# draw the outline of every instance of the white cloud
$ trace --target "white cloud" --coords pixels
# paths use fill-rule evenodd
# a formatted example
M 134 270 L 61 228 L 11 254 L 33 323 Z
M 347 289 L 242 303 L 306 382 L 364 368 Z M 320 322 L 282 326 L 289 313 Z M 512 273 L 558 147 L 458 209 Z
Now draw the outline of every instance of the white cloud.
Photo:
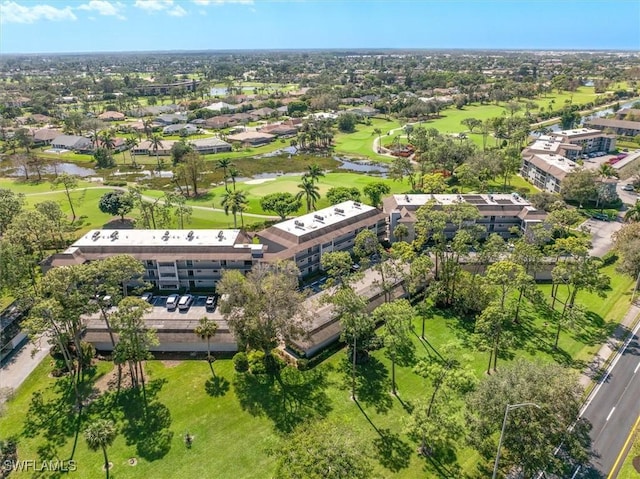
M 33 5 L 25 6 L 12 1 L 5 1 L 0 4 L 0 23 L 25 23 L 29 24 L 41 20 L 57 21 L 70 20 L 77 20 L 76 16 L 72 11 L 71 7 L 67 6 L 59 8 L 49 5 Z
M 90 11 L 94 11 L 104 16 L 115 16 L 120 19 L 125 19 L 124 15 L 120 12 L 125 8 L 125 5 L 119 2 L 112 3 L 106 0 L 92 0 L 87 4 L 79 5 L 78 9 Z
M 205 6 L 211 4 L 215 5 L 232 4 L 241 4 L 250 5 L 254 3 L 254 0 L 192 0 L 196 4 Z
M 134 6 L 142 9 L 147 11 L 156 12 L 169 9 L 173 4 L 173 0 L 136 0 Z
M 169 16 L 181 17 L 187 15 L 187 11 L 179 5 L 177 5 L 172 9 L 168 11 Z

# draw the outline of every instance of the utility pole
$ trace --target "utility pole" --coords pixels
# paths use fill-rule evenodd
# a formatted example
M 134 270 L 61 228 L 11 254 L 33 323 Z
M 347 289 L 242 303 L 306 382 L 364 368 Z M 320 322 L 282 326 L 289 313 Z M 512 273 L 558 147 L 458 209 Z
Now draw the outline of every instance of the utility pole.
M 500 436 L 493 472 L 492 479 L 496 479 L 497 475 L 498 467 L 501 451 L 502 442 L 504 433 L 506 428 L 507 418 L 509 411 L 523 407 L 532 406 L 541 409 L 540 406 L 534 403 L 528 402 L 529 403 L 511 404 L 513 405 L 507 404 L 505 410 L 505 414 L 503 420 L 502 428 Z

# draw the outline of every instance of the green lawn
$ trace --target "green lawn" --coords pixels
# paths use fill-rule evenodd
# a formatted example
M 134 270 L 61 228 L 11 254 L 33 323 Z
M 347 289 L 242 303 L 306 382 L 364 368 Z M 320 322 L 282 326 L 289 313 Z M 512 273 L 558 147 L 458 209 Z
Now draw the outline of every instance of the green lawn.
M 209 477 L 214 470 L 216 478 L 272 478 L 274 461 L 266 452 L 295 424 L 314 418 L 338 424 L 360 441 L 364 452 L 374 460 L 378 477 L 393 478 L 440 477 L 432 463 L 415 455 L 416 445 L 405 435 L 404 426 L 409 409 L 418 401 L 429 397 L 431 386 L 408 367 L 397 367 L 398 398 L 390 394 L 390 363 L 383 350 L 374 352 L 369 363 L 358 367 L 358 404 L 349 399 L 350 369 L 342 349 L 310 371 L 283 375 L 284 393 L 276 381 L 236 375 L 230 360 L 221 359 L 213 363 L 218 380 L 213 379 L 206 363 L 202 360 L 174 361 L 152 361 L 147 364 L 150 407 L 147 420 L 135 415 L 138 399 L 125 392 L 119 401 L 112 392 L 85 410 L 85 415 L 113 417 L 119 423 L 119 436 L 109 451 L 113 477 L 120 479 L 143 477 L 163 478 L 184 477 Z M 45 360 L 17 392 L 0 424 L 2 436 L 18 436 L 20 458 L 69 457 L 73 446 L 74 423 L 67 396 L 57 387 L 63 382 L 47 377 L 51 367 Z M 597 348 L 627 305 L 632 279 L 615 277 L 609 297 L 605 302 L 587 293 L 578 295 L 578 301 L 592 308 L 594 315 L 588 323 L 562 333 L 558 352 L 552 349 L 554 331 L 535 316 L 532 304 L 526 304 L 514 347 L 500 355 L 498 368 L 518 357 L 560 362 L 573 367 L 582 367 L 582 361 L 574 361 Z M 483 378 L 488 356 L 487 351 L 478 351 L 472 335 L 473 323 L 445 313 L 436 313 L 426 324 L 428 344 L 414 336 L 417 357 L 429 357 L 446 343 L 456 339 L 465 347 L 465 354 L 458 359 L 475 371 L 478 379 Z M 483 459 L 461 439 L 449 461 L 442 465 L 448 473 L 441 477 L 479 477 L 477 466 Z M 69 477 L 88 478 L 100 477 L 102 454 L 88 451 L 81 436 L 74 457 L 79 469 Z M 101 362 L 87 388 L 111 369 L 111 363 Z M 192 449 L 186 449 L 182 439 L 187 431 L 194 437 Z M 32 405 L 31 397 L 37 391 L 43 391 L 43 401 Z M 421 318 L 414 319 L 414 331 L 421 331 Z M 138 466 L 128 466 L 127 460 L 136 457 Z M 30 477 L 26 474 L 15 474 L 16 478 Z M 615 273 L 612 265 L 606 272 Z M 163 429 L 170 434 L 161 435 Z
M 357 157 L 372 159 L 378 161 L 391 161 L 391 159 L 385 156 L 377 154 L 373 152 L 373 142 L 376 137 L 374 130 L 379 127 L 382 132 L 382 143 L 385 143 L 385 139 L 390 139 L 397 134 L 401 134 L 401 131 L 387 137 L 387 132 L 402 125 L 396 120 L 388 120 L 381 118 L 371 118 L 371 125 L 358 124 L 355 133 L 337 133 L 334 138 L 335 150 L 336 154 Z
M 640 475 L 640 471 L 636 470 L 633 464 L 633 458 L 640 456 L 640 437 L 638 434 L 638 429 L 636 429 L 636 435 L 631 448 L 629 452 L 617 477 L 619 479 L 637 479 Z

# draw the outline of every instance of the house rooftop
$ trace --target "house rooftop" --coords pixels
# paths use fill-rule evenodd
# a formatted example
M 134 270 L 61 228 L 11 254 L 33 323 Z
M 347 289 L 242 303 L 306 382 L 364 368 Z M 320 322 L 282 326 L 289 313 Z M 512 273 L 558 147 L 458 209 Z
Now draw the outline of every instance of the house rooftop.
M 235 245 L 240 235 L 240 230 L 236 229 L 197 229 L 192 231 L 186 230 L 130 230 L 92 230 L 76 241 L 70 248 L 97 247 L 107 246 L 114 247 L 147 246 L 151 247 L 164 246 L 168 247 L 183 246 L 231 246 Z
M 342 203 L 294 218 L 277 223 L 273 227 L 291 234 L 295 236 L 300 237 L 312 232 L 331 229 L 337 224 L 356 218 L 364 213 L 377 209 L 375 207 L 352 201 L 347 201 Z
M 435 201 L 436 204 L 443 205 L 450 205 L 465 202 L 478 206 L 485 205 L 508 205 L 527 206 L 531 204 L 515 192 L 510 194 L 413 194 L 403 194 L 393 195 L 393 200 L 397 208 L 416 206 L 421 206 L 431 201 Z

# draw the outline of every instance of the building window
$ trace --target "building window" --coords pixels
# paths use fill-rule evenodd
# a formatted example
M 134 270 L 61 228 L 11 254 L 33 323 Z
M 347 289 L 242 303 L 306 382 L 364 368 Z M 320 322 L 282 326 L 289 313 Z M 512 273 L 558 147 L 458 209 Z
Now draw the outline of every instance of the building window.
M 193 260 L 186 260 L 186 266 L 191 267 L 189 266 L 193 266 Z

